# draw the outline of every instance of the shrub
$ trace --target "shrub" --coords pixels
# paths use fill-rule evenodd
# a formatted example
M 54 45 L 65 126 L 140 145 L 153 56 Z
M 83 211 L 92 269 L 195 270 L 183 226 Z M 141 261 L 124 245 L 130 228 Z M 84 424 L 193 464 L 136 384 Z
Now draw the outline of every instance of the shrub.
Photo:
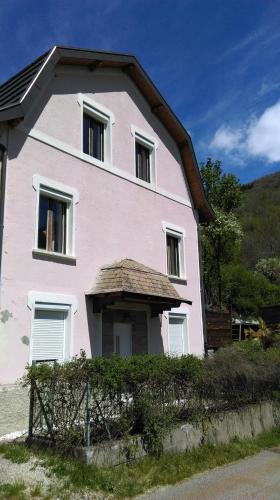
M 46 364 L 28 367 L 23 382 L 31 387 L 31 398 L 33 402 L 32 433 L 64 446 L 87 445 L 140 433 L 147 451 L 157 456 L 161 453 L 163 436 L 178 421 L 198 422 L 202 420 L 211 413 L 239 407 L 246 404 L 271 398 L 280 391 L 280 354 L 278 349 L 269 349 L 265 352 L 257 343 L 248 341 L 242 344 L 222 349 L 212 357 L 202 360 L 192 356 L 184 356 L 180 358 L 153 355 L 137 356 L 124 359 L 119 357 L 87 359 L 84 353 L 63 365 L 55 364 L 51 366 Z

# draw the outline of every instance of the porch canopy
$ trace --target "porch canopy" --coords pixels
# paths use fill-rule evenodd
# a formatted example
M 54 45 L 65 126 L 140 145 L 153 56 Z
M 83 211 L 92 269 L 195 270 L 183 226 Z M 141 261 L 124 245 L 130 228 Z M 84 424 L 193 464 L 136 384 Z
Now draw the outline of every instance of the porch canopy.
M 152 317 L 163 312 L 180 306 L 182 302 L 192 305 L 191 301 L 181 298 L 167 276 L 159 272 L 131 259 L 123 259 L 121 261 L 102 267 L 96 283 L 92 289 L 86 294 L 93 297 L 93 312 L 97 313 L 108 306 L 118 302 L 130 302 L 150 305 Z

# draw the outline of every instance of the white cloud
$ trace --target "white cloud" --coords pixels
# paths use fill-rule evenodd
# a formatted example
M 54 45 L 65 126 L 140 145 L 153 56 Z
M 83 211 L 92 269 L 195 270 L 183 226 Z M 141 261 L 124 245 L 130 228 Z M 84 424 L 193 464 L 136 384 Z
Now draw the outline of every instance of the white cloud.
M 246 125 L 242 128 L 234 128 L 223 125 L 217 130 L 210 144 L 210 149 L 222 151 L 228 154 L 233 154 L 240 159 L 250 156 L 260 157 L 271 163 L 280 162 L 280 100 L 276 104 L 266 109 L 259 118 L 248 119 Z
M 255 120 L 250 126 L 248 130 L 247 147 L 248 153 L 255 156 L 260 156 L 265 158 L 271 163 L 280 161 L 280 101 L 271 107 L 266 109 L 259 119 Z
M 237 128 L 235 129 L 222 125 L 216 132 L 212 141 L 211 142 L 210 147 L 217 149 L 223 150 L 227 152 L 231 152 L 236 149 L 239 149 L 242 141 L 242 130 Z

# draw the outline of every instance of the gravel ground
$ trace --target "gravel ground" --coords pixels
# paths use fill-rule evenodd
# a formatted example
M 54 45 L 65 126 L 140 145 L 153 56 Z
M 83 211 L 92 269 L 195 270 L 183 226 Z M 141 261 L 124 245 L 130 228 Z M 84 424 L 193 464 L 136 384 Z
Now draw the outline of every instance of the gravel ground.
M 39 482 L 44 486 L 47 487 L 51 485 L 53 481 L 46 474 L 46 469 L 38 465 L 38 460 L 33 458 L 27 462 L 18 464 L 10 461 L 4 458 L 0 454 L 0 484 L 7 483 L 11 483 L 19 481 L 23 481 L 30 485 L 34 485 Z
M 164 487 L 136 498 L 143 500 L 280 500 L 280 447 L 263 451 L 256 455 L 242 460 L 232 464 L 217 468 L 211 471 L 197 475 L 190 479 L 173 486 Z
M 45 497 L 57 500 L 63 499 L 64 500 L 87 500 L 104 499 L 104 495 L 97 493 L 84 491 L 83 493 L 70 491 L 68 486 L 62 481 L 57 480 L 53 474 L 49 475 L 47 469 L 39 465 L 38 459 L 32 458 L 27 462 L 18 464 L 4 458 L 0 454 L 0 484 L 13 484 L 19 482 L 24 482 L 27 487 L 24 491 L 27 499 L 32 498 L 30 493 L 33 487 L 39 484 L 41 491 L 41 495 L 35 498 L 43 498 Z
M 265 450 L 254 456 L 204 473 L 199 474 L 190 479 L 175 485 L 159 488 L 144 495 L 138 496 L 138 500 L 280 500 L 280 447 Z M 50 475 L 48 469 L 40 465 L 37 458 L 32 458 L 27 462 L 18 464 L 4 458 L 0 454 L 0 484 L 14 483 L 23 481 L 27 487 L 24 493 L 27 500 L 33 498 L 31 491 L 36 485 L 40 485 L 41 493 L 35 498 L 62 500 L 99 500 L 107 498 L 101 494 L 87 491 L 79 492 L 71 491 L 65 481 L 58 480 L 54 474 Z M 0 489 L 0 499 L 6 498 L 1 493 Z

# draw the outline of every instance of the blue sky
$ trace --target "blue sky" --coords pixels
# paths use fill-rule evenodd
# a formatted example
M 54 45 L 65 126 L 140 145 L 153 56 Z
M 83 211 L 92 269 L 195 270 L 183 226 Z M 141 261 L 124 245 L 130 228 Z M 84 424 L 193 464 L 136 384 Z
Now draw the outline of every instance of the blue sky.
M 280 169 L 280 1 L 273 0 L 106 0 L 1 0 L 0 63 L 1 72 L 0 79 L 4 81 L 53 45 L 60 44 L 112 51 L 122 51 L 135 54 L 192 136 L 198 161 L 205 161 L 208 156 L 222 161 L 224 170 L 234 172 L 243 183 Z

